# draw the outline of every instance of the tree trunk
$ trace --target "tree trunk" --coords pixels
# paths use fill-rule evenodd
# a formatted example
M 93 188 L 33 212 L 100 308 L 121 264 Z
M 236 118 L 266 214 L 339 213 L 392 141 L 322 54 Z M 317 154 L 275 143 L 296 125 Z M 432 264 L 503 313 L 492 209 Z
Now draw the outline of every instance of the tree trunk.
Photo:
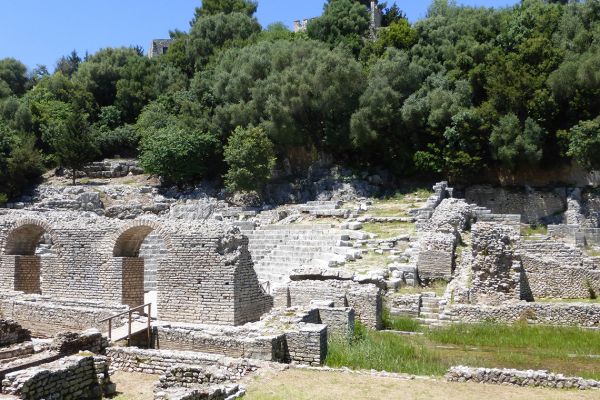
M 76 170 L 77 169 L 73 168 L 72 173 L 72 185 L 75 186 L 76 182 Z

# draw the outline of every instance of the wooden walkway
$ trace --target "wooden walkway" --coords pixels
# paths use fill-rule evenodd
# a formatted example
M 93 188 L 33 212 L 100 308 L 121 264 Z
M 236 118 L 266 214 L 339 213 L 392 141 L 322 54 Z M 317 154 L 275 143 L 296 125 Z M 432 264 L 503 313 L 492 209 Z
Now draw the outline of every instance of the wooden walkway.
M 120 327 L 112 329 L 111 341 L 115 342 L 127 339 L 129 336 L 129 328 L 127 324 Z M 131 334 L 132 336 L 137 334 L 148 330 L 148 326 L 147 323 L 138 322 L 134 321 L 131 325 Z M 108 332 L 106 332 L 104 336 L 108 336 Z

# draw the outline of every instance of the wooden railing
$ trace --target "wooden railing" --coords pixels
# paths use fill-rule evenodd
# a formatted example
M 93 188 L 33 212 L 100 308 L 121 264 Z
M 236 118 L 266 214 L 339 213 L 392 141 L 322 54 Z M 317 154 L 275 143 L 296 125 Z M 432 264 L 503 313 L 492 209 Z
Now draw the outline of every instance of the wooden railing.
M 148 346 L 150 347 L 152 342 L 151 321 L 151 309 L 152 303 L 148 303 L 134 308 L 131 308 L 127 311 L 114 315 L 108 318 L 104 319 L 98 322 L 101 323 L 108 322 L 108 336 L 109 340 L 112 340 L 112 320 L 128 314 L 128 329 L 127 344 L 129 347 L 132 333 L 132 317 L 133 313 L 143 309 L 147 307 L 147 328 Z
M 270 281 L 261 281 L 263 282 L 259 282 L 259 284 L 264 295 L 265 294 L 269 295 L 271 294 Z

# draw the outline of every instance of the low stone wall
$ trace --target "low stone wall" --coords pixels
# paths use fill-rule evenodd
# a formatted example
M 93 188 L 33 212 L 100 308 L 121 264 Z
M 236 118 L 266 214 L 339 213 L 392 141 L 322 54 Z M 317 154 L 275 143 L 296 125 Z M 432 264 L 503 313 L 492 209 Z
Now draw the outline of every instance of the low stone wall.
M 418 317 L 420 312 L 421 294 L 410 294 L 412 295 L 392 296 L 388 296 L 386 299 L 386 305 L 391 315 L 395 316 L 399 316 Z
M 166 389 L 157 389 L 154 396 L 154 400 L 230 400 L 242 397 L 246 390 L 241 389 L 236 383 L 232 385 L 207 385 L 195 388 L 174 387 Z
M 115 386 L 110 383 L 109 366 L 106 357 L 100 356 L 78 356 L 69 357 L 41 366 L 7 374 L 2 381 L 2 394 L 14 395 L 26 400 L 41 399 L 102 399 L 103 395 L 108 396 L 115 393 Z
M 0 347 L 10 346 L 11 345 L 31 340 L 31 335 L 29 331 L 23 328 L 20 324 L 15 321 L 2 319 L 0 322 Z
M 258 360 L 233 358 L 219 355 L 186 351 L 149 350 L 134 348 L 136 347 L 124 348 L 110 347 L 106 349 L 106 354 L 111 364 L 111 368 L 122 371 L 143 373 L 147 374 L 162 375 L 166 374 L 169 369 L 176 365 L 181 367 L 184 366 L 194 367 L 201 365 L 205 367 L 214 366 L 220 366 L 225 368 L 227 380 L 236 381 L 250 373 L 270 364 Z
M 33 354 L 35 350 L 34 351 L 34 346 L 32 342 L 22 343 L 13 345 L 9 347 L 0 348 L 0 361 L 3 360 L 11 359 L 24 356 Z
M 600 295 L 600 270 L 593 270 L 583 267 L 573 267 L 565 266 L 557 261 L 526 255 L 522 255 L 521 259 L 525 273 L 522 282 L 522 299 L 533 300 L 541 298 L 552 298 L 577 299 L 590 298 L 593 294 Z
M 446 375 L 446 379 L 451 382 L 472 382 L 490 384 L 498 384 L 518 386 L 543 387 L 562 389 L 600 389 L 600 381 L 588 380 L 578 377 L 566 377 L 561 374 L 556 374 L 541 370 L 537 371 L 530 370 L 526 371 L 511 369 L 501 369 L 473 368 L 461 366 L 451 367 Z
M 500 323 L 512 323 L 521 320 L 526 320 L 530 323 L 536 324 L 559 325 L 573 325 L 587 327 L 600 327 L 600 304 L 572 303 L 537 303 L 515 302 L 513 303 L 506 303 L 500 306 L 468 305 L 453 305 L 446 313 L 448 317 L 457 322 L 466 322 L 471 323 L 489 321 L 494 321 Z
M 283 361 L 285 352 L 285 338 L 283 334 L 263 335 L 255 331 L 246 331 L 234 328 L 220 329 L 213 327 L 207 329 L 178 326 L 158 326 L 155 331 L 159 348 L 166 350 L 187 350 L 208 353 L 225 355 L 230 357 L 258 359 L 268 361 Z
M 61 302 L 60 300 L 46 301 L 42 298 L 33 296 L 30 300 L 11 300 L 8 295 L 0 299 L 0 311 L 4 317 L 15 320 L 38 337 L 52 337 L 62 332 L 69 331 L 82 331 L 93 328 L 103 331 L 107 330 L 107 324 L 97 322 L 128 309 L 126 306 L 110 306 L 99 304 L 68 302 Z M 118 326 L 119 321 L 114 321 Z
M 104 351 L 108 346 L 108 339 L 104 337 L 98 330 L 92 329 L 81 333 L 77 333 L 69 332 L 60 334 L 55 337 L 50 346 L 50 350 L 57 352 L 60 354 L 74 354 L 81 351 L 89 351 L 97 354 L 104 353 Z

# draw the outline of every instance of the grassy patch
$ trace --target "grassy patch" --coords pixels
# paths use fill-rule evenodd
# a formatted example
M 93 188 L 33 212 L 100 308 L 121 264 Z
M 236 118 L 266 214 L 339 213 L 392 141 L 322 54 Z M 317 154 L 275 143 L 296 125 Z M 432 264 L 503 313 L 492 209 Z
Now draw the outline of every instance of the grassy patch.
M 332 339 L 329 344 L 326 365 L 333 367 L 349 367 L 355 369 L 370 369 L 400 372 L 422 375 L 441 375 L 446 372 L 444 366 L 437 362 L 430 352 L 422 346 L 418 346 L 407 341 L 405 337 L 392 333 L 371 331 L 359 326 L 351 343 L 338 339 Z
M 415 294 L 419 294 L 425 292 L 434 292 L 438 297 L 442 297 L 445 293 L 448 282 L 444 280 L 436 280 L 425 287 L 417 286 L 413 287 L 407 286 L 401 288 L 397 293 L 397 295 Z
M 363 231 L 374 234 L 376 234 L 378 238 L 383 239 L 390 238 L 403 235 L 413 235 L 416 229 L 415 224 L 406 222 L 391 222 L 387 223 L 365 223 L 363 226 Z
M 600 379 L 600 364 L 595 356 L 600 355 L 600 332 L 572 327 L 555 327 L 520 324 L 508 325 L 488 324 L 459 324 L 439 329 L 426 331 L 424 336 L 401 336 L 384 331 L 376 332 L 359 327 L 351 343 L 331 340 L 326 364 L 333 367 L 345 366 L 356 369 L 371 369 L 414 374 L 435 375 L 443 375 L 450 366 L 459 365 L 493 368 L 542 369 L 571 376 L 580 376 L 593 379 Z
M 530 225 L 526 226 L 522 226 L 521 229 L 521 235 L 525 237 L 525 238 L 530 237 L 536 235 L 547 235 L 548 231 L 547 226 L 541 225 Z
M 389 330 L 401 331 L 406 332 L 418 332 L 421 330 L 421 326 L 419 322 L 412 318 L 404 317 L 392 316 L 387 308 L 384 308 L 382 317 L 384 329 Z

